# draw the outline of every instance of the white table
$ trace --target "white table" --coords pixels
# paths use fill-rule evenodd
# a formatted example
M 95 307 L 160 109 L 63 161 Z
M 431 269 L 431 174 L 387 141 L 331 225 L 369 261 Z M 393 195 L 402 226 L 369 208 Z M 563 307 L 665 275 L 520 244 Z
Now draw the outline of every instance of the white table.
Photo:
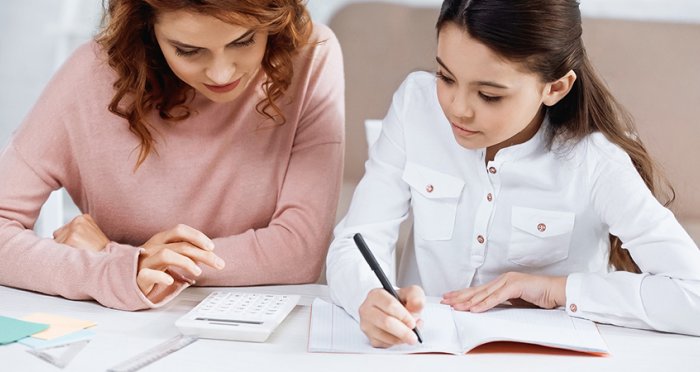
M 415 371 L 487 371 L 555 371 L 559 372 L 586 371 L 700 371 L 700 338 L 600 325 L 600 330 L 611 351 L 611 356 L 597 357 L 565 352 L 533 353 L 524 352 L 527 347 L 496 351 L 488 346 L 480 352 L 459 356 L 434 354 L 430 355 L 364 355 L 307 353 L 307 346 L 310 302 L 317 296 L 328 300 L 328 288 L 322 285 L 300 285 L 239 288 L 235 289 L 256 292 L 302 294 L 300 304 L 279 327 L 266 343 L 253 343 L 207 340 L 200 340 L 146 367 L 141 371 L 248 371 L 252 372 L 273 371 L 381 371 L 392 372 Z M 35 312 L 45 312 L 95 321 L 98 325 L 93 330 L 98 334 L 72 361 L 64 371 L 103 371 L 178 334 L 173 322 L 215 288 L 189 288 L 170 304 L 160 309 L 137 312 L 126 312 L 108 309 L 93 302 L 73 301 L 0 286 L 0 316 L 20 317 Z M 59 369 L 26 352 L 27 347 L 17 343 L 0 347 L 0 371 L 59 371 Z

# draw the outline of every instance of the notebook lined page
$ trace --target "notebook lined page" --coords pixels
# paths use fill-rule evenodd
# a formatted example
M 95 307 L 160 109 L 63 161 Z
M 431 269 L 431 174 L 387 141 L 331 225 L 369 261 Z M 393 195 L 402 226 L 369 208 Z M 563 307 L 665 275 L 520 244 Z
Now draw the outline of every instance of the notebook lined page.
M 508 308 L 496 308 L 482 313 L 474 313 L 459 311 L 454 311 L 453 315 L 460 339 L 465 352 L 481 344 L 494 341 L 515 341 L 588 352 L 607 352 L 607 348 L 594 323 L 587 320 L 571 317 L 564 311 L 558 310 Z
M 385 349 L 380 349 L 372 347 L 368 339 L 361 330 L 359 324 L 340 307 L 317 298 L 312 305 L 309 345 L 309 352 L 336 352 L 359 353 L 394 353 L 398 354 L 434 352 L 461 354 L 459 341 L 452 317 L 451 310 L 448 306 L 428 303 L 421 315 L 424 324 L 420 331 L 424 340 L 424 344 L 410 345 L 400 345 Z

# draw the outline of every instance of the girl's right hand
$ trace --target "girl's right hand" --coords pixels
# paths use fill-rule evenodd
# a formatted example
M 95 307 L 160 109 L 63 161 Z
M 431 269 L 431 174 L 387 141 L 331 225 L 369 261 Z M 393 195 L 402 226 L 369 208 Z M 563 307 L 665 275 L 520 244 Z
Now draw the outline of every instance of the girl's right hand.
M 180 224 L 169 230 L 156 234 L 141 247 L 145 250 L 139 255 L 137 273 L 137 283 L 140 290 L 147 296 L 157 284 L 168 286 L 174 284 L 174 278 L 166 271 L 169 267 L 181 269 L 193 276 L 199 276 L 202 271 L 198 264 L 204 264 L 221 271 L 225 265 L 224 261 L 213 253 L 214 242 L 201 232 L 184 224 Z
M 400 289 L 398 293 L 401 303 L 388 292 L 382 288 L 376 288 L 370 291 L 359 309 L 360 321 L 360 327 L 369 339 L 373 347 L 386 348 L 395 345 L 405 343 L 412 345 L 417 344 L 417 338 L 412 329 L 421 324 L 419 317 L 425 302 L 425 295 L 423 289 L 417 286 L 412 286 Z

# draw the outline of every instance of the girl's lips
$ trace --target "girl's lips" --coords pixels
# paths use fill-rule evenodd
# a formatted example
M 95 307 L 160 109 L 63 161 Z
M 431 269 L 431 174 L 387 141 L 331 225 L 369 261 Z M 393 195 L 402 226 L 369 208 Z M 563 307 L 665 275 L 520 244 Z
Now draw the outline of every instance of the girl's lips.
M 468 135 L 473 135 L 479 132 L 474 131 L 471 131 L 464 128 L 460 127 L 455 124 L 451 122 L 451 126 L 457 130 L 459 132 L 465 135 L 470 136 Z
M 225 93 L 230 91 L 236 88 L 242 79 L 240 78 L 228 84 L 224 85 L 212 85 L 204 84 L 208 89 L 216 93 Z

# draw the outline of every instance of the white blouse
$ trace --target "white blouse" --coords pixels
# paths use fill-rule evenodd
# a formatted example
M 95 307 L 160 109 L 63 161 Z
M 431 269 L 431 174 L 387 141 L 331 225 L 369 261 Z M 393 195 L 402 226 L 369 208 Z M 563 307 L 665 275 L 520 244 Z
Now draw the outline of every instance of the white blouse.
M 509 271 L 568 277 L 566 286 L 567 312 L 572 316 L 624 326 L 700 335 L 700 251 L 669 210 L 660 204 L 646 186 L 626 153 L 599 133 L 590 135 L 574 145 L 545 148 L 544 124 L 530 141 L 500 150 L 492 161 L 485 165 L 485 149 L 469 150 L 458 145 L 438 102 L 435 76 L 425 72 L 410 74 L 394 96 L 392 106 L 383 122 L 381 135 L 371 150 L 364 177 L 358 185 L 348 213 L 335 229 L 335 237 L 327 257 L 327 276 L 332 299 L 357 319 L 359 306 L 370 290 L 381 286 L 354 244 L 352 236 L 360 232 L 390 278 L 395 275 L 394 252 L 401 222 L 413 211 L 414 253 L 407 275 L 414 279 L 408 283 L 421 285 L 428 296 L 442 296 L 445 292 L 486 283 Z M 643 273 L 609 272 L 609 232 L 619 237 Z

